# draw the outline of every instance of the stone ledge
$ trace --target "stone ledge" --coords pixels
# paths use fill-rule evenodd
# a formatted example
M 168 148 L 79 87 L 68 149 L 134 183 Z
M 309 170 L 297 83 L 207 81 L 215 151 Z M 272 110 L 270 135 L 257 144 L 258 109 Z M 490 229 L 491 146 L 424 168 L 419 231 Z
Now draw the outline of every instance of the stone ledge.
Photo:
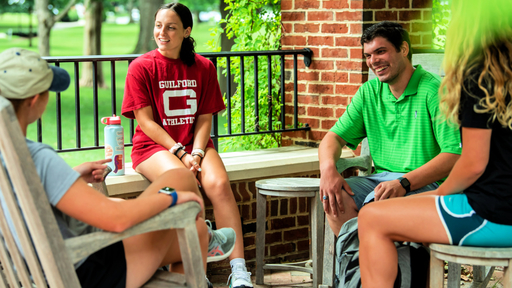
M 236 152 L 220 153 L 231 182 L 243 181 L 252 179 L 283 176 L 298 173 L 319 173 L 318 148 L 314 148 L 301 146 L 287 146 L 283 147 L 260 150 Z M 132 169 L 131 163 L 126 163 L 125 176 L 110 176 L 106 178 L 106 184 L 108 188 L 109 196 L 120 197 L 124 197 L 136 195 L 145 189 L 150 183 L 146 178 Z M 349 158 L 354 157 L 353 151 L 343 148 L 341 158 Z

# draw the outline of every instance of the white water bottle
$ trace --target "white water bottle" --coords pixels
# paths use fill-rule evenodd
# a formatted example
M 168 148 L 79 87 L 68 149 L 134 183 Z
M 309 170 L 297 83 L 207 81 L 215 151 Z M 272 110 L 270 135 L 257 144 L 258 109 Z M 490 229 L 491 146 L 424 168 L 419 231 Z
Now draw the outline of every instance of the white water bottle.
M 100 122 L 107 125 L 104 130 L 105 154 L 105 158 L 109 158 L 113 160 L 108 164 L 112 171 L 110 175 L 116 176 L 120 176 L 125 174 L 125 166 L 124 143 L 124 130 L 121 125 L 121 121 L 120 117 L 114 114 L 112 117 L 103 117 Z

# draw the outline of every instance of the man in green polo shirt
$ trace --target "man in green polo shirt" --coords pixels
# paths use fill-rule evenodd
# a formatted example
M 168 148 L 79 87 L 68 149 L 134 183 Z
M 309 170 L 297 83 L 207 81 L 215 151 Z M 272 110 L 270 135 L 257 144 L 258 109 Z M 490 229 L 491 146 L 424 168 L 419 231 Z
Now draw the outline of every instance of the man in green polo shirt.
M 361 38 L 367 65 L 377 77 L 363 84 L 352 100 L 346 111 L 323 139 L 319 148 L 319 155 L 321 176 L 320 193 L 326 215 L 333 232 L 337 235 L 343 223 L 357 215 L 367 196 L 374 196 L 376 201 L 437 189 L 439 181 L 447 176 L 461 153 L 460 135 L 457 129 L 448 125 L 438 117 L 439 111 L 438 91 L 440 83 L 440 77 L 426 71 L 419 65 L 413 66 L 411 62 L 412 56 L 408 34 L 400 24 L 384 21 L 367 28 Z M 342 147 L 346 145 L 353 150 L 367 136 L 376 172 L 369 176 L 344 179 L 336 170 L 335 160 L 339 159 Z

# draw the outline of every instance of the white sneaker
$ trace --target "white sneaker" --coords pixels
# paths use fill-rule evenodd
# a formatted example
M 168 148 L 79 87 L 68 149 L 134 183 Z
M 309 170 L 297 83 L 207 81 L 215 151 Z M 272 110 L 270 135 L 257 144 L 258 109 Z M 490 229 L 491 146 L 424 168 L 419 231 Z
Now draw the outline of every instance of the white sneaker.
M 247 272 L 246 268 L 243 264 L 239 263 L 238 263 L 232 268 L 232 272 L 228 279 L 229 288 L 252 288 L 253 286 L 251 280 L 251 273 Z

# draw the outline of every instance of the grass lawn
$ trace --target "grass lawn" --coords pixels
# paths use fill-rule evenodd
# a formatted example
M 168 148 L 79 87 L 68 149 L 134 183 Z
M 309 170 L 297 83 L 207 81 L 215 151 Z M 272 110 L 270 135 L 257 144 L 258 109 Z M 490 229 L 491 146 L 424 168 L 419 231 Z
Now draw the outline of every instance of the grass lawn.
M 93 89 L 89 87 L 79 87 L 80 103 L 79 107 L 81 126 L 79 132 L 81 139 L 80 143 L 81 147 L 87 147 L 95 145 L 95 134 L 94 123 L 98 122 L 98 144 L 103 145 L 103 131 L 104 125 L 99 122 L 101 118 L 112 115 L 111 98 L 111 89 L 112 85 L 110 81 L 111 73 L 110 62 L 102 64 L 106 87 L 98 90 L 98 100 L 99 106 L 98 119 L 94 119 L 93 108 Z M 105 22 L 102 27 L 102 55 L 111 55 L 130 54 L 136 44 L 139 28 L 138 24 L 119 25 Z M 83 26 L 61 29 L 52 29 L 50 43 L 50 52 L 52 56 L 79 56 L 83 54 Z M 71 87 L 61 95 L 62 148 L 75 148 L 77 129 L 75 125 L 76 120 L 75 105 L 74 81 L 72 80 Z M 51 97 L 46 111 L 42 117 L 42 132 L 43 142 L 57 149 L 56 97 Z M 9 14 L 0 14 L 0 33 L 6 33 L 8 29 L 28 31 L 28 15 Z M 104 151 L 102 149 L 88 151 L 59 153 L 73 167 L 85 161 L 90 161 L 104 158 Z M 115 86 L 117 113 L 120 112 L 128 62 L 118 62 L 115 67 L 116 81 Z M 208 30 L 212 27 L 213 23 L 200 23 L 193 28 L 192 36 L 196 39 L 196 52 L 208 52 L 205 43 L 212 38 Z M 32 47 L 29 47 L 28 39 L 15 36 L 0 38 L 0 51 L 13 47 L 19 47 L 32 50 L 37 52 L 37 38 L 32 39 Z M 125 129 L 125 142 L 129 142 L 129 120 L 122 116 L 122 124 Z M 27 137 L 33 140 L 37 140 L 37 130 L 36 125 L 30 125 Z M 62 63 L 61 67 L 67 70 L 74 80 L 74 70 L 72 64 Z M 130 154 L 131 148 L 127 147 L 125 151 L 127 162 L 131 162 Z M 225 132 L 224 124 L 225 120 L 220 120 L 219 129 L 221 134 Z M 32 23 L 35 25 L 38 22 L 34 19 Z M 19 23 L 23 23 L 19 29 Z

